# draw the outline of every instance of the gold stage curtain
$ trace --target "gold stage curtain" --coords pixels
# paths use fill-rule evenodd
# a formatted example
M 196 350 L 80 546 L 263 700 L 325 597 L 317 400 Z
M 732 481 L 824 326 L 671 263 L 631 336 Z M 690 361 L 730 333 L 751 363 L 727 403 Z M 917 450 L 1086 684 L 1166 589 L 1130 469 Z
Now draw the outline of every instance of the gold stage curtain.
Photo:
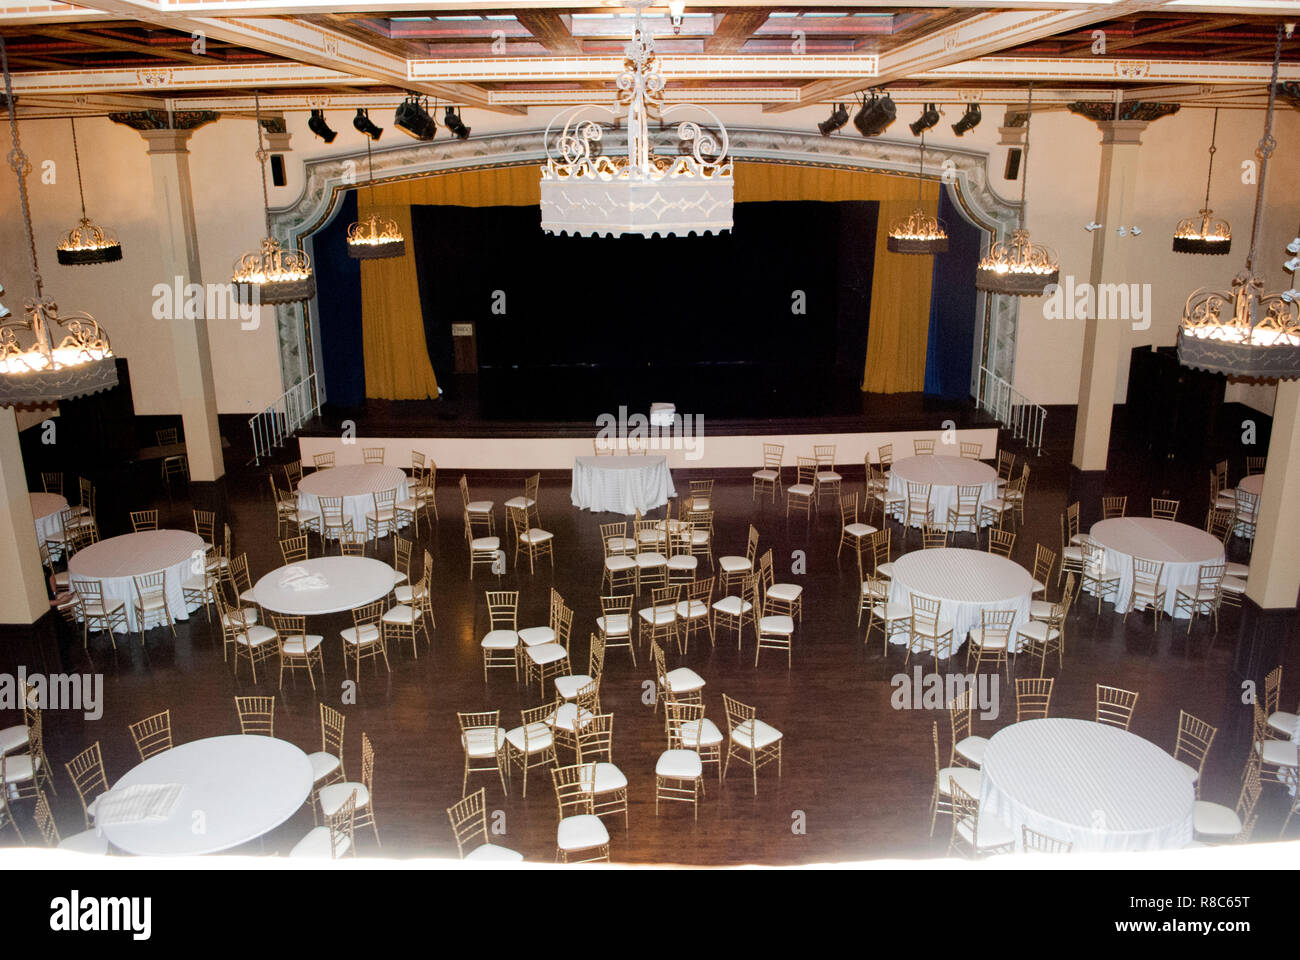
M 778 201 L 878 201 L 879 207 L 863 390 L 886 393 L 919 391 L 924 388 L 933 257 L 889 253 L 885 247 L 889 223 L 908 214 L 916 204 L 916 179 L 864 171 L 739 161 L 735 164 L 735 202 Z M 420 399 L 437 395 L 437 383 L 426 350 L 409 212 L 412 204 L 480 206 L 540 205 L 538 165 L 532 164 L 457 172 L 376 184 L 372 195 L 364 186 L 358 193 L 359 216 L 364 217 L 373 209 L 396 220 L 407 240 L 403 258 L 362 261 L 361 269 L 366 385 L 367 396 L 386 399 Z M 937 213 L 939 183 L 929 179 L 923 183 L 922 206 L 931 215 Z
M 423 399 L 438 396 L 438 386 L 427 351 L 415 261 L 410 208 L 414 204 L 477 206 L 516 205 L 540 205 L 538 166 L 532 165 L 461 172 L 376 184 L 373 190 L 362 186 L 358 193 L 358 214 L 363 219 L 373 211 L 396 221 L 406 240 L 404 257 L 361 261 L 362 326 L 367 397 L 382 399 Z
M 917 190 L 916 179 L 873 172 L 737 161 L 735 175 L 735 202 L 766 201 L 879 201 L 867 347 L 862 390 L 887 393 L 923 391 L 926 365 L 933 257 L 891 253 L 886 250 L 889 223 L 906 215 L 916 206 Z M 937 213 L 939 183 L 927 179 L 922 186 L 922 206 L 931 216 Z

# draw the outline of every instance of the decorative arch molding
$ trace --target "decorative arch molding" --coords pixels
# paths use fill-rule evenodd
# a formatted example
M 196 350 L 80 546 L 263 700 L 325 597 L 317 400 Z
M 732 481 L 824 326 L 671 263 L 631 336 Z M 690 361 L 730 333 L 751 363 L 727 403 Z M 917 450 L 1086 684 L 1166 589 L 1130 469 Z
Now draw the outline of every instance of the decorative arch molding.
M 846 169 L 918 177 L 920 142 L 876 138 L 826 137 L 795 131 L 740 127 L 728 128 L 731 155 L 737 160 Z M 457 140 L 408 144 L 372 152 L 375 182 L 391 181 L 493 167 L 542 164 L 545 159 L 544 130 L 538 129 Z M 998 195 L 989 178 L 989 154 L 947 146 L 926 144 L 926 179 L 942 180 L 951 201 L 968 221 L 1000 241 L 1019 225 L 1020 204 Z M 303 190 L 291 205 L 271 210 L 271 234 L 287 247 L 302 246 L 337 214 L 342 193 L 363 183 L 365 152 L 360 151 L 305 161 Z M 984 319 L 981 356 L 986 367 L 1010 382 L 1013 378 L 1018 304 L 1015 298 L 980 294 L 980 312 Z M 301 305 L 276 307 L 282 381 L 285 390 L 307 378 L 315 367 L 311 354 L 314 299 L 303 314 Z M 613 154 L 626 147 L 626 130 L 605 133 L 605 141 Z

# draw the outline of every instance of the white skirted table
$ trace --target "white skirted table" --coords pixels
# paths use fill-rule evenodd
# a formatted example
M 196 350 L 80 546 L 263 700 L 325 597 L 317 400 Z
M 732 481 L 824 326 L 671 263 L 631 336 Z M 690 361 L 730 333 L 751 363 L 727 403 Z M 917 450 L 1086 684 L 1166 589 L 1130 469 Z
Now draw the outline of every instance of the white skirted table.
M 957 506 L 958 486 L 980 485 L 980 503 L 997 497 L 997 471 L 983 462 L 957 456 L 923 455 L 906 458 L 893 462 L 889 482 L 889 492 L 908 496 L 908 482 L 928 484 L 930 488 L 930 504 L 935 522 L 947 523 L 949 509 Z M 905 502 L 900 511 L 905 510 Z
M 102 540 L 75 553 L 68 562 L 68 572 L 74 587 L 77 580 L 100 580 L 105 599 L 118 599 L 124 602 L 128 628 L 118 627 L 117 633 L 140 630 L 134 611 L 136 596 L 134 576 L 165 571 L 165 591 L 169 610 L 174 619 L 185 620 L 200 604 L 186 605 L 182 585 L 186 580 L 203 572 L 206 561 L 205 544 L 201 537 L 189 531 L 164 529 L 137 532 Z
M 329 556 L 309 559 L 272 570 L 257 581 L 253 589 L 255 599 L 263 609 L 282 614 L 311 616 L 347 611 L 383 598 L 392 591 L 397 579 L 394 569 L 388 564 L 373 558 L 348 556 Z
M 941 601 L 940 618 L 954 623 L 952 650 L 958 649 L 971 629 L 981 626 L 981 613 L 985 610 L 1015 610 L 1012 631 L 1013 643 L 1018 629 L 1029 617 L 1034 581 L 1027 570 L 1009 559 L 983 551 L 960 548 L 936 548 L 906 553 L 894 562 L 893 575 L 889 584 L 889 600 L 909 605 L 912 593 Z M 894 636 L 893 643 L 907 644 L 906 634 Z
M 1018 849 L 1022 842 L 1022 826 L 1073 845 L 1073 852 L 1140 851 L 1183 848 L 1193 840 L 1194 789 L 1190 778 L 1168 753 L 1141 737 L 1118 728 L 1087 720 L 1050 718 L 1015 723 L 994 734 L 987 746 L 981 768 L 980 819 L 995 818 L 1012 829 Z
M 68 505 L 66 498 L 60 494 L 33 492 L 29 495 L 39 545 L 48 542 L 51 536 L 61 533 L 60 514 Z
M 651 510 L 665 504 L 676 494 L 666 456 L 637 455 L 633 456 L 580 456 L 575 459 L 572 475 L 571 497 L 573 506 L 595 512 L 610 512 L 633 516 L 639 509 L 643 516 Z
M 1091 528 L 1090 537 L 1105 549 L 1105 569 L 1118 576 L 1120 581 L 1114 607 L 1117 613 L 1126 613 L 1133 584 L 1133 558 L 1138 557 L 1164 563 L 1160 582 L 1166 590 L 1163 612 L 1171 617 L 1175 615 L 1176 590 L 1180 587 L 1196 588 L 1200 565 L 1225 562 L 1223 542 L 1203 530 L 1186 524 L 1149 517 L 1120 517 L 1100 521 Z M 1191 614 L 1185 607 L 1178 615 L 1185 618 Z
M 362 536 L 366 535 L 366 513 L 375 510 L 374 494 L 396 489 L 396 501 L 401 502 L 409 498 L 409 478 L 399 467 L 376 464 L 348 464 L 310 473 L 303 477 L 298 486 L 299 509 L 308 512 L 321 513 L 319 497 L 342 497 L 342 518 L 351 520 L 354 532 Z
M 313 782 L 312 766 L 306 754 L 292 743 L 268 736 L 219 736 L 190 742 L 157 754 L 135 766 L 115 784 L 114 789 L 144 785 L 181 785 L 180 795 L 160 819 L 97 824 L 97 828 L 117 848 L 139 856 L 176 856 L 209 854 L 233 848 L 265 834 L 290 818 L 309 796 Z

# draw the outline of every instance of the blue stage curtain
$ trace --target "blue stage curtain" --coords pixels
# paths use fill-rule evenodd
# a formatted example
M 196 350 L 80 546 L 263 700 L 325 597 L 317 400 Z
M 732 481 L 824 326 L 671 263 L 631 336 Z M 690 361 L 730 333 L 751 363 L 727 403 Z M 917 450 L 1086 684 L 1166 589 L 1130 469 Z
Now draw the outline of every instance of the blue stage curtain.
M 347 228 L 357 219 L 356 191 L 348 191 L 343 197 L 338 214 L 330 223 L 313 235 L 312 242 L 317 289 L 318 320 L 323 358 L 323 376 L 327 400 L 331 405 L 354 406 L 362 404 L 365 398 L 365 376 L 361 318 L 362 312 L 360 273 L 360 261 L 349 256 L 346 245 Z
M 983 231 L 967 221 L 949 198 L 947 188 L 940 190 L 938 216 L 944 223 L 949 239 L 948 252 L 934 255 L 924 393 L 954 398 L 970 397 L 971 366 L 976 328 L 977 293 L 974 280 L 984 236 Z

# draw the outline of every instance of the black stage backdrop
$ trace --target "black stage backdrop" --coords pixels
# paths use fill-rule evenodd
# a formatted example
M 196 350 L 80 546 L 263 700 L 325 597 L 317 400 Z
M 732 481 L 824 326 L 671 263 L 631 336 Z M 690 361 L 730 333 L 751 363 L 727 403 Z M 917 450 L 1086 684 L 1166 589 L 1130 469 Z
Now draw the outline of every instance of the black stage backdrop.
M 718 417 L 758 418 L 822 414 L 839 405 L 856 410 L 866 347 L 878 203 L 762 202 L 735 204 L 733 232 L 719 236 L 659 238 L 592 238 L 548 236 L 541 231 L 537 207 L 412 206 L 413 240 L 429 354 L 441 382 L 452 372 L 451 324 L 476 323 L 481 415 L 499 419 L 587 420 L 623 405 L 644 412 L 653 401 L 674 402 L 679 412 Z

